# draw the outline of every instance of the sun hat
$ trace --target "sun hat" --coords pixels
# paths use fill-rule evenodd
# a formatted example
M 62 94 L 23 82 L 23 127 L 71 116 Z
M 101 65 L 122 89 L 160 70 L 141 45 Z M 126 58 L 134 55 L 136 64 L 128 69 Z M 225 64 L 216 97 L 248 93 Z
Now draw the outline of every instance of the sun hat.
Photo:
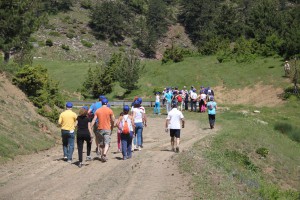
M 83 106 L 82 109 L 84 109 L 88 111 L 89 110 L 88 106 Z
M 125 112 L 130 110 L 128 109 L 130 109 L 128 105 L 124 105 L 123 110 Z
M 108 99 L 104 98 L 102 100 L 102 104 L 105 105 L 109 104 L 108 103 Z
M 74 105 L 70 102 L 67 102 L 66 105 L 67 108 L 72 108 L 73 106 Z

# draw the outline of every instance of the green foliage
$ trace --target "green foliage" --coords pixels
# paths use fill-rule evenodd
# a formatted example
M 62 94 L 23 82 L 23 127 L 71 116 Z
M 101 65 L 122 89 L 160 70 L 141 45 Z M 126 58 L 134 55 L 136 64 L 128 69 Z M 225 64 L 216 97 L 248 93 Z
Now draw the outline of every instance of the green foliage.
M 282 199 L 295 200 L 299 199 L 300 195 L 300 193 L 295 191 L 290 190 L 282 191 L 276 186 L 272 184 L 265 184 L 263 188 L 262 186 L 259 190 L 260 197 L 263 199 Z
M 235 150 L 230 150 L 226 149 L 224 154 L 226 157 L 240 164 L 247 169 L 252 171 L 255 172 L 259 171 L 260 170 L 259 167 L 255 166 L 255 164 L 251 162 L 250 158 L 246 155 Z
M 81 0 L 80 2 L 80 6 L 85 9 L 91 9 L 93 5 L 91 0 Z
M 261 148 L 256 149 L 256 153 L 260 155 L 264 158 L 266 158 L 267 154 L 268 156 L 269 150 L 268 149 L 264 147 L 259 147 Z
M 299 143 L 300 143 L 300 129 L 287 123 L 276 123 L 274 127 L 275 130 L 279 131 L 283 134 L 288 136 L 290 139 Z
M 125 89 L 127 93 L 129 93 L 133 90 L 138 89 L 138 85 L 137 84 L 144 66 L 141 64 L 140 59 L 136 56 L 135 55 L 133 51 L 130 51 L 130 52 L 126 54 L 121 57 L 120 65 L 116 68 L 116 80 L 119 82 L 121 87 Z
M 124 3 L 130 7 L 130 9 L 134 11 L 135 13 L 140 14 L 145 14 L 145 13 L 147 9 L 147 2 L 144 0 L 125 0 L 125 2 Z
M 81 40 L 82 45 L 86 47 L 90 48 L 94 45 L 90 42 L 87 42 L 89 41 L 82 39 L 84 40 Z
M 58 83 L 52 80 L 48 76 L 47 70 L 41 66 L 37 66 L 35 67 L 26 65 L 18 71 L 13 79 L 13 83 L 19 87 L 28 97 L 33 103 L 36 106 L 43 111 L 47 108 L 47 112 L 41 112 L 43 116 L 51 117 L 50 120 L 54 122 L 56 121 L 58 117 L 57 113 L 56 106 L 60 107 L 64 107 L 64 100 L 62 96 L 59 91 Z
M 53 41 L 51 39 L 47 39 L 45 43 L 45 45 L 50 47 L 53 46 Z
M 70 10 L 70 9 L 73 4 L 73 0 L 41 0 L 43 4 L 43 10 L 48 13 L 53 14 L 55 14 L 62 11 L 66 11 Z
M 74 32 L 69 31 L 66 35 L 66 37 L 67 37 L 71 39 L 75 37 L 75 36 Z
M 259 45 L 254 39 L 246 40 L 243 36 L 236 41 L 233 51 L 233 52 L 235 55 L 236 60 L 238 63 L 249 62 L 253 62 L 253 61 L 256 57 L 256 53 L 258 48 L 259 50 Z
M 166 49 L 166 50 L 163 55 L 162 64 L 166 63 L 170 61 L 172 61 L 176 63 L 179 62 L 183 61 L 184 58 L 183 53 L 181 49 L 177 47 L 173 47 L 173 46 L 172 44 L 172 48 Z
M 119 1 L 110 1 L 106 0 L 101 3 L 97 4 L 95 8 L 92 11 L 91 17 L 90 26 L 93 30 L 95 36 L 99 39 L 109 39 L 112 43 L 116 42 L 123 41 L 125 36 L 128 31 L 129 24 L 131 20 L 131 15 L 128 9 L 129 8 Z
M 70 49 L 70 47 L 68 45 L 62 44 L 61 48 L 67 51 L 71 50 Z
M 60 33 L 56 31 L 50 31 L 49 34 L 51 36 L 59 37 L 60 35 Z
M 41 4 L 40 0 L 35 1 L 34 3 L 30 0 L 19 0 L 15 1 L 0 1 L 0 11 L 1 15 L 0 20 L 0 49 L 4 52 L 5 56 L 5 61 L 8 62 L 10 57 L 10 52 L 13 51 L 15 52 L 21 50 L 24 46 L 28 44 L 31 34 L 38 29 L 42 22 L 44 18 L 43 12 L 41 10 Z

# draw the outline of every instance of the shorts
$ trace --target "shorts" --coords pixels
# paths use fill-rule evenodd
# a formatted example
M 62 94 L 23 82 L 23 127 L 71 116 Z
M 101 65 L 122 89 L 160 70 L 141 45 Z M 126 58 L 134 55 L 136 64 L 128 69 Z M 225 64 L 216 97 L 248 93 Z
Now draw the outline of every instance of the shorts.
M 170 137 L 173 137 L 180 138 L 180 129 L 170 129 Z
M 109 130 L 100 130 L 98 129 L 95 134 L 96 135 L 96 139 L 100 146 L 103 147 L 106 145 L 110 145 L 111 139 L 111 131 Z

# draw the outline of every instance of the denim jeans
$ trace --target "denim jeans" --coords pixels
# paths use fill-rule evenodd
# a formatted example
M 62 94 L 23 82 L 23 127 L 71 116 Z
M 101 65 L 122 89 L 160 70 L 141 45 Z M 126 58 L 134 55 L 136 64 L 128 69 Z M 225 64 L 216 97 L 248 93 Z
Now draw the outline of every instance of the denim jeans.
M 134 145 L 142 146 L 142 137 L 143 127 L 143 123 L 141 122 L 139 123 L 135 123 L 135 132 L 136 136 L 134 140 Z
M 63 145 L 63 149 L 64 157 L 67 157 L 68 160 L 72 160 L 72 157 L 74 149 L 74 144 L 75 132 L 71 133 L 70 132 L 69 130 L 61 130 L 62 141 Z
M 159 114 L 160 112 L 160 102 L 155 102 L 154 113 L 155 114 Z
M 132 146 L 132 140 L 133 132 L 129 133 L 131 134 L 123 134 L 121 133 L 122 153 L 122 154 L 125 159 L 127 158 L 131 158 L 132 154 L 131 150 Z
M 192 100 L 191 101 L 191 111 L 197 112 L 197 102 Z

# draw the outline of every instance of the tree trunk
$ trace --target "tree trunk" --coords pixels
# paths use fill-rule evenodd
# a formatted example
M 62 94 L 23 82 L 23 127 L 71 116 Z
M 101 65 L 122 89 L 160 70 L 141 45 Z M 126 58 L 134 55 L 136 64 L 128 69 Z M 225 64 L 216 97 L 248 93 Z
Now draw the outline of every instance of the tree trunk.
M 7 63 L 9 62 L 10 57 L 10 53 L 8 52 L 4 52 L 4 62 Z

